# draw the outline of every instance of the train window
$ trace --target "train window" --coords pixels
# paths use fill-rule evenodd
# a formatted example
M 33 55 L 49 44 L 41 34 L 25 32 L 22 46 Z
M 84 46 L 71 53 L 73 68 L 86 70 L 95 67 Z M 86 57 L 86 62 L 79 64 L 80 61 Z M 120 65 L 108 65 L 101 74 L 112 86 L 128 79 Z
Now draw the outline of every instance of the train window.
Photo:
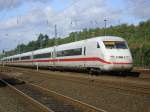
M 127 46 L 125 42 L 123 41 L 104 41 L 104 44 L 107 49 L 127 49 Z
M 59 51 L 56 53 L 57 57 L 70 56 L 82 55 L 82 48 L 78 48 L 76 49 L 71 49 L 67 50 Z
M 33 56 L 34 59 L 43 58 L 50 58 L 51 57 L 51 53 L 46 53 L 42 54 L 38 54 Z
M 98 42 L 97 43 L 97 48 L 100 48 L 100 46 Z
M 125 42 L 116 42 L 116 48 L 119 49 L 127 49 L 127 46 Z
M 19 60 L 19 58 L 13 58 L 14 62 L 15 61 Z
M 25 60 L 30 59 L 30 56 L 25 56 L 20 58 L 22 59 L 20 60 Z
M 64 56 L 64 52 L 62 51 L 58 51 L 56 54 L 57 58 L 58 57 Z

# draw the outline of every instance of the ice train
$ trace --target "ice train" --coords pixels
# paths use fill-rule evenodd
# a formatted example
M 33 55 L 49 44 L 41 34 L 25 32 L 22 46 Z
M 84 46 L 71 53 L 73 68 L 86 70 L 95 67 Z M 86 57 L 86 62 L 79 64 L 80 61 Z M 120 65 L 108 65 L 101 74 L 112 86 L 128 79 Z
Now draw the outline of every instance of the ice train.
M 107 71 L 129 71 L 131 70 L 133 66 L 133 62 L 131 53 L 126 41 L 123 38 L 115 36 L 99 36 L 101 37 L 97 37 L 89 39 L 79 41 L 61 45 L 59 45 L 51 47 L 24 53 L 11 56 L 2 58 L 1 60 L 1 64 L 10 66 L 39 67 L 55 68 L 80 69 L 92 70 Z

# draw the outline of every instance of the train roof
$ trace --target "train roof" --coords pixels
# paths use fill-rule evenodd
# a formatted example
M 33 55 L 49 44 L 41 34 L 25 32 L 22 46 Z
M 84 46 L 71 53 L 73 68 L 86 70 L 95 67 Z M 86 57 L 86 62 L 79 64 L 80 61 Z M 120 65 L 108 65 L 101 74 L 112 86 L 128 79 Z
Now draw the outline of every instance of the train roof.
M 49 48 L 45 48 L 33 51 L 33 54 L 36 54 L 47 53 L 53 49 L 53 47 L 47 47 Z
M 56 47 L 60 50 L 63 49 L 64 50 L 70 48 L 71 50 L 72 46 L 74 49 L 76 47 L 77 48 L 81 47 L 84 43 L 86 40 L 86 42 L 91 41 L 96 41 L 94 42 L 103 41 L 125 41 L 123 38 L 115 36 L 101 36 L 97 37 L 94 37 L 89 39 L 83 40 L 78 41 L 65 44 L 59 45 Z M 74 45 L 76 46 L 73 46 Z
M 83 47 L 80 45 L 83 45 L 85 41 L 98 41 L 96 42 L 101 41 L 125 41 L 123 38 L 115 36 L 101 36 L 97 37 L 94 37 L 89 39 L 83 40 L 78 41 L 65 44 L 59 45 L 58 44 L 57 49 L 61 50 L 62 48 L 64 50 L 70 48 L 71 50 L 72 46 L 73 48 L 75 47 L 78 48 Z M 46 53 L 52 50 L 54 48 L 52 47 L 47 47 L 49 48 L 45 48 L 37 50 L 24 53 L 11 56 L 3 58 L 3 59 L 14 58 L 25 56 L 28 56 L 33 54 L 31 53 L 36 54 Z M 77 45 L 75 46 L 72 45 Z
M 25 53 L 19 54 L 16 56 L 22 57 L 32 55 L 32 52 L 27 52 Z
M 60 45 L 57 46 L 62 46 L 76 43 L 81 43 L 85 41 L 125 41 L 123 38 L 115 36 L 98 36 L 100 37 L 95 37 L 88 39 L 78 41 L 64 44 Z

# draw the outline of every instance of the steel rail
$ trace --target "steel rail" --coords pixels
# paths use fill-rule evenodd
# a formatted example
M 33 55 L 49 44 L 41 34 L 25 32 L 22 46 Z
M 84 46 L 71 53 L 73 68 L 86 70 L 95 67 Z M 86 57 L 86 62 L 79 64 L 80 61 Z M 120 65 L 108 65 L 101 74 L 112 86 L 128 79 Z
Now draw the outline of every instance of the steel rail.
M 15 92 L 26 99 L 28 101 L 35 106 L 41 109 L 42 111 L 43 112 L 55 112 L 53 111 L 42 104 L 31 97 L 27 95 L 13 86 L 4 80 L 2 79 L 0 79 L 0 81 L 4 83 L 5 84 Z
M 45 93 L 50 94 L 50 96 L 52 96 L 54 98 L 58 99 L 58 100 L 66 103 L 67 104 L 71 104 L 73 107 L 81 109 L 84 112 L 107 112 L 107 111 L 96 107 L 86 103 L 73 99 L 67 96 L 65 96 L 56 92 L 50 90 L 39 86 L 37 85 L 26 82 L 26 84 L 32 86 L 34 88 L 39 89 L 39 90 L 44 92 Z M 8 84 L 10 83 L 6 81 L 1 79 L 1 81 L 7 85 L 21 95 L 26 98 L 32 103 L 37 106 L 39 106 L 43 111 L 41 112 L 55 112 L 55 111 L 49 108 L 45 105 L 36 100 L 30 96 L 26 94 L 16 87 L 10 84 Z M 23 80 L 18 79 L 21 81 Z

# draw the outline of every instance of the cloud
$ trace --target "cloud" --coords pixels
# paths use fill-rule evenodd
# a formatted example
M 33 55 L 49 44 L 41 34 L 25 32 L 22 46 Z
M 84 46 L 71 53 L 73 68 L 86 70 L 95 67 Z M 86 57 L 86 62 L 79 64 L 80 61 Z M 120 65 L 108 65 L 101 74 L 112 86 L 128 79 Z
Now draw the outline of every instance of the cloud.
M 143 19 L 150 19 L 150 0 L 124 0 L 124 1 L 126 4 L 127 5 L 128 13 L 132 16 L 136 18 Z
M 0 11 L 4 10 L 8 10 L 14 8 L 15 8 L 22 5 L 24 3 L 28 3 L 35 2 L 33 3 L 37 2 L 46 3 L 50 1 L 53 1 L 51 0 L 0 0 Z
M 0 28 L 1 30 L 16 29 L 21 27 L 24 28 L 22 27 L 29 25 L 27 26 L 31 26 L 30 27 L 35 25 L 36 24 L 43 24 L 40 22 L 45 22 L 45 24 L 47 19 L 48 21 L 48 17 L 52 16 L 54 13 L 54 12 L 50 6 L 48 6 L 44 8 L 42 7 L 37 7 L 30 10 L 24 15 L 22 16 L 17 16 L 10 18 L 7 20 L 0 21 Z
M 107 5 L 106 1 L 102 0 L 80 0 L 82 1 L 78 2 L 60 14 L 55 17 L 54 18 L 53 23 L 57 23 L 60 28 L 58 29 L 62 30 L 61 33 L 67 34 L 69 32 L 80 30 L 84 28 L 100 27 L 104 27 L 104 19 L 107 18 L 109 22 L 109 23 L 113 24 L 113 22 L 120 18 L 120 10 L 110 9 L 111 8 Z

